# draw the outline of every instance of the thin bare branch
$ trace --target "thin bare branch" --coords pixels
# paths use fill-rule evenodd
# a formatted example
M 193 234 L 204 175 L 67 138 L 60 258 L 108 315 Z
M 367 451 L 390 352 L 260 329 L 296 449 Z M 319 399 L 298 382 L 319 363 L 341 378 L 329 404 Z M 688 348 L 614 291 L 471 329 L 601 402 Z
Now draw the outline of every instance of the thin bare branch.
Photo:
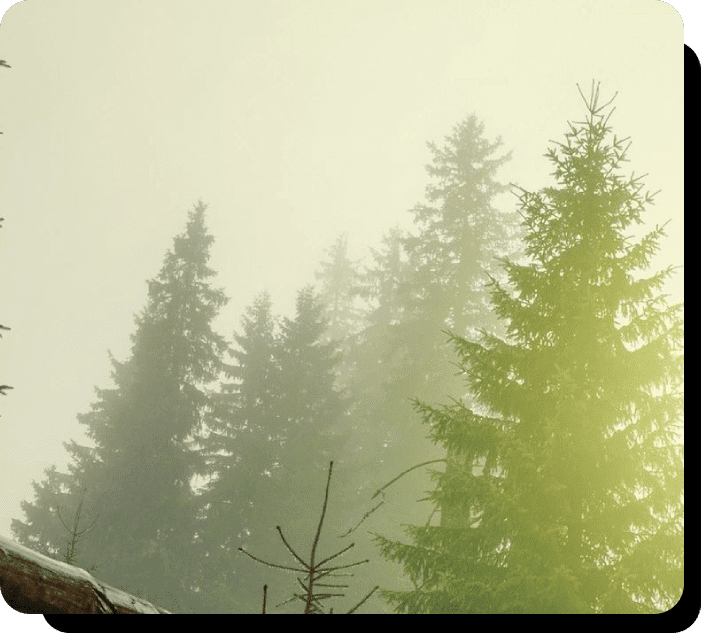
M 408 473 L 416 469 L 429 464 L 434 463 L 441 462 L 445 462 L 445 459 L 438 459 L 434 460 L 431 460 L 415 465 L 404 471 L 394 478 L 389 482 L 376 491 L 372 498 L 374 499 L 375 497 L 403 476 Z
M 289 544 L 286 540 L 283 534 L 280 525 L 276 526 L 276 527 L 282 540 L 284 544 L 291 553 L 305 568 L 310 569 L 310 566 L 298 555 L 296 553 Z
M 329 469 L 325 493 L 325 496 L 321 515 L 318 526 L 317 531 L 312 547 L 309 566 L 310 568 L 314 568 L 314 561 L 316 549 L 319 540 L 328 503 L 328 496 L 331 478 L 332 475 L 333 461 L 330 461 Z
M 382 499 L 377 505 L 367 512 L 364 515 L 358 523 L 354 527 L 349 529 L 348 531 L 341 535 L 339 535 L 339 539 L 347 536 L 353 532 L 373 513 L 381 506 L 386 502 Z
M 68 527 L 63 520 L 60 513 L 60 506 L 57 506 L 57 508 L 56 512 L 61 522 L 65 529 L 69 532 L 71 532 L 70 528 L 68 528 Z
M 319 570 L 325 575 L 334 571 L 341 569 L 352 567 L 370 562 L 369 559 L 365 559 L 365 560 L 343 565 L 326 568 L 323 570 Z
M 347 614 L 351 614 L 361 606 L 364 602 L 368 600 L 371 596 L 379 587 L 379 585 L 377 585 L 359 602 L 347 612 Z
M 268 562 L 258 558 L 248 552 L 242 548 L 239 547 L 238 550 L 245 554 L 254 560 L 258 562 L 266 565 L 272 567 L 293 571 L 298 572 L 305 572 L 308 570 L 295 568 L 292 567 L 279 565 Z
M 310 563 L 306 562 L 298 555 L 287 541 L 280 526 L 276 526 L 281 539 L 288 550 L 303 567 L 302 569 L 289 566 L 274 564 L 258 558 L 240 547 L 237 549 L 257 562 L 264 564 L 270 567 L 304 573 L 304 581 L 301 577 L 296 579 L 305 594 L 293 594 L 292 598 L 277 605 L 278 607 L 298 599 L 305 603 L 304 614 L 324 613 L 321 603 L 322 600 L 335 597 L 345 597 L 345 593 L 336 593 L 332 592 L 320 593 L 315 593 L 314 586 L 328 588 L 348 588 L 347 584 L 333 583 L 321 583 L 317 581 L 328 576 L 330 578 L 350 576 L 354 574 L 334 573 L 339 570 L 345 569 L 369 562 L 367 559 L 359 562 L 322 568 L 322 566 L 354 547 L 353 543 L 336 553 L 329 556 L 318 563 L 315 563 L 316 553 L 328 505 L 328 500 L 333 467 L 333 461 L 330 461 L 324 499 L 320 518 L 311 550 Z M 264 588 L 264 599 L 263 612 L 265 612 L 267 584 Z M 357 609 L 371 594 L 367 595 L 353 610 Z M 328 613 L 334 613 L 331 608 Z
M 350 549 L 355 546 L 355 543 L 351 543 L 350 545 L 335 554 L 332 555 L 321 561 L 317 564 L 317 567 L 321 567 L 323 565 L 327 562 L 340 555 L 344 553 Z
M 307 595 L 309 591 L 309 587 L 306 585 L 304 583 L 298 576 L 296 579 L 298 583 L 303 589 L 305 591 L 305 595 Z

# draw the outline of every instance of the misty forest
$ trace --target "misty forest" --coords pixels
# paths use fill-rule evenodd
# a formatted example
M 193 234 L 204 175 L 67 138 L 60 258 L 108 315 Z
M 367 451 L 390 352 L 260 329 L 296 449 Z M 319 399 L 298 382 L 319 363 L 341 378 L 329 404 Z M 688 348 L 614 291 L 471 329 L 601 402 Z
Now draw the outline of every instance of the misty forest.
M 411 208 L 413 230 L 390 227 L 362 259 L 351 259 L 347 233 L 338 235 L 307 285 L 298 289 L 294 312 L 282 316 L 267 290 L 246 299 L 248 307 L 225 331 L 214 331 L 214 321 L 236 288 L 220 289 L 208 260 L 216 237 L 208 231 L 206 201 L 183 201 L 183 227 L 148 283 L 148 302 L 137 309 L 128 358 L 111 357 L 112 384 L 97 386 L 90 410 L 78 413 L 87 445 L 66 437 L 67 473 L 49 465 L 12 526 L 14 539 L 33 550 L 89 571 L 97 578 L 174 613 L 659 613 L 671 609 L 683 591 L 683 305 L 669 303 L 663 290 L 675 267 L 656 270 L 650 263 L 665 236 L 664 226 L 643 226 L 654 199 L 641 178 L 625 171 L 630 140 L 614 134 L 614 101 L 593 84 L 579 89 L 581 107 L 558 140 L 543 139 L 542 152 L 553 179 L 534 192 L 500 180 L 500 167 L 511 158 L 499 138 L 487 139 L 478 115 L 466 116 L 441 142 L 430 142 L 424 199 Z

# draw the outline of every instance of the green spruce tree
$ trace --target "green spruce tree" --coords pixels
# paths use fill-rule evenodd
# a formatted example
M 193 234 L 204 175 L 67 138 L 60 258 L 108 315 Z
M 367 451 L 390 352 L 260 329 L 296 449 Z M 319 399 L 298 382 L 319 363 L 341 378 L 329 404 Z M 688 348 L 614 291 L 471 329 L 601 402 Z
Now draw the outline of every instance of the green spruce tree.
M 25 523 L 16 519 L 12 519 L 12 530 L 15 537 L 19 542 L 44 555 L 61 560 L 65 551 L 67 536 L 66 531 L 59 518 L 62 511 L 68 516 L 77 506 L 78 500 L 78 495 L 73 495 L 74 481 L 69 474 L 61 473 L 53 465 L 45 469 L 44 473 L 45 477 L 41 483 L 32 482 L 35 500 L 33 504 L 22 500 L 21 506 L 26 518 Z
M 276 546 L 274 558 L 279 559 L 283 553 L 275 526 L 284 526 L 285 535 L 292 548 L 307 547 L 317 527 L 318 499 L 310 496 L 309 491 L 318 489 L 319 481 L 323 481 L 330 461 L 338 462 L 337 456 L 345 454 L 345 443 L 347 439 L 347 398 L 337 385 L 338 368 L 341 357 L 336 344 L 328 338 L 328 321 L 324 313 L 324 305 L 312 286 L 306 286 L 297 293 L 294 318 L 283 318 L 280 339 L 280 411 L 284 428 L 278 463 L 270 482 L 273 495 L 267 503 L 268 515 L 266 544 Z M 329 531 L 339 535 L 342 529 L 337 513 L 341 510 L 338 506 L 331 508 L 325 522 Z M 288 586 L 277 589 L 284 595 L 291 595 L 300 591 L 291 577 Z M 286 606 L 288 611 L 296 612 L 296 605 Z
M 173 249 L 167 253 L 160 275 L 149 282 L 148 304 L 137 318 L 131 355 L 124 363 L 112 358 L 114 388 L 97 390 L 98 399 L 90 412 L 78 416 L 95 447 L 83 447 L 74 442 L 65 445 L 74 458 L 67 486 L 74 497 L 83 487 L 90 489 L 90 510 L 100 516 L 100 526 L 86 535 L 75 564 L 82 566 L 96 565 L 103 581 L 140 596 L 173 612 L 185 612 L 194 608 L 192 578 L 196 563 L 192 556 L 195 510 L 191 481 L 205 468 L 200 454 L 192 448 L 195 435 L 201 424 L 203 412 L 211 403 L 205 387 L 220 376 L 222 354 L 227 347 L 223 338 L 212 330 L 212 321 L 227 300 L 222 291 L 210 287 L 208 281 L 215 273 L 207 266 L 212 238 L 205 226 L 205 205 L 199 202 L 189 214 L 185 231 L 174 239 Z M 20 540 L 30 545 L 46 527 L 40 524 L 16 522 L 13 527 Z M 49 499 L 38 498 L 36 503 L 52 503 Z M 59 544 L 51 542 L 46 546 L 53 549 Z M 24 508 L 31 521 L 30 506 Z
M 280 480 L 304 475 L 305 479 L 317 481 L 323 477 L 329 463 L 341 449 L 345 432 L 347 401 L 345 396 L 336 385 L 336 372 L 341 356 L 334 342 L 327 339 L 328 321 L 324 313 L 324 305 L 312 286 L 306 286 L 297 293 L 295 318 L 285 318 L 282 323 L 280 345 L 280 411 L 283 418 L 284 439 L 280 456 Z
M 428 143 L 432 161 L 426 168 L 430 178 L 423 201 L 411 209 L 416 230 L 409 233 L 395 229 L 386 236 L 381 250 L 373 252 L 373 263 L 364 275 L 370 307 L 354 358 L 352 427 L 357 431 L 351 443 L 358 446 L 356 454 L 357 489 L 363 491 L 367 510 L 379 502 L 369 499 L 378 488 L 411 466 L 442 457 L 442 452 L 431 445 L 420 417 L 412 408 L 411 398 L 419 397 L 428 402 L 439 402 L 462 387 L 453 364 L 452 351 L 442 331 L 449 328 L 464 335 L 472 328 L 487 327 L 495 321 L 488 309 L 487 273 L 497 271 L 497 257 L 511 253 L 516 225 L 515 216 L 496 209 L 497 197 L 509 188 L 497 180 L 497 171 L 510 157 L 500 151 L 501 139 L 486 140 L 483 126 L 473 114 L 455 126 L 442 145 Z M 432 485 L 426 469 L 417 469 L 382 495 L 383 507 L 364 528 L 375 529 L 384 522 L 405 523 L 425 521 L 431 511 L 426 503 L 419 503 Z M 402 532 L 384 523 L 382 530 L 399 539 Z M 390 582 L 399 575 L 395 571 L 381 574 Z M 364 539 L 354 534 L 361 545 Z
M 496 272 L 496 257 L 510 253 L 516 223 L 512 215 L 500 212 L 494 206 L 494 198 L 509 188 L 496 180 L 496 172 L 509 158 L 509 154 L 500 155 L 501 139 L 490 141 L 484 138 L 484 127 L 473 114 L 455 127 L 442 146 L 428 143 L 433 160 L 426 168 L 431 180 L 426 188 L 425 201 L 411 210 L 417 230 L 413 235 L 396 229 L 386 236 L 383 251 L 374 252 L 374 266 L 365 272 L 372 303 L 355 362 L 359 368 L 354 398 L 362 403 L 355 416 L 365 421 L 359 427 L 387 431 L 377 444 L 385 448 L 385 455 L 373 461 L 387 463 L 394 474 L 417 462 L 431 448 L 409 401 L 415 397 L 434 402 L 442 400 L 458 386 L 449 347 L 441 330 L 449 329 L 464 335 L 472 328 L 483 327 L 494 321 L 487 308 L 486 271 Z M 377 380 L 364 380 L 365 372 L 377 376 Z
M 249 548 L 261 541 L 260 530 L 270 527 L 265 505 L 258 502 L 271 496 L 269 481 L 279 462 L 279 448 L 283 431 L 279 402 L 279 345 L 278 320 L 273 314 L 270 294 L 263 292 L 255 298 L 242 317 L 240 331 L 233 334 L 235 345 L 229 352 L 234 362 L 224 366 L 228 382 L 223 383 L 218 394 L 213 394 L 214 405 L 206 418 L 207 429 L 200 441 L 207 460 L 209 477 L 199 496 L 200 510 L 199 538 L 200 556 L 207 566 L 199 585 L 209 612 L 252 612 L 260 600 L 260 589 L 268 580 L 260 567 L 241 568 L 237 547 Z
M 298 590 L 292 577 L 289 585 L 283 586 L 278 576 L 237 552 L 239 547 L 273 559 L 285 554 L 276 527 L 284 524 L 287 537 L 294 543 L 306 543 L 314 530 L 317 511 L 306 491 L 324 477 L 329 461 L 343 449 L 346 400 L 336 384 L 339 354 L 335 344 L 329 340 L 324 305 L 309 285 L 298 293 L 294 317 L 277 320 L 272 313 L 270 297 L 264 293 L 258 297 L 244 315 L 241 334 L 235 335 L 234 363 L 226 369 L 233 382 L 225 384 L 213 410 L 209 435 L 203 443 L 211 468 L 211 480 L 201 497 L 201 534 L 204 556 L 208 559 L 207 576 L 203 581 L 214 608 L 231 612 L 259 612 L 262 587 L 267 583 L 276 595 L 290 595 Z
M 403 564 L 414 585 L 413 591 L 385 593 L 399 612 L 438 613 L 661 613 L 675 604 L 683 589 L 683 449 L 681 443 L 682 390 L 682 306 L 667 304 L 662 288 L 673 268 L 643 276 L 664 232 L 657 226 L 636 243 L 624 233 L 631 224 L 642 222 L 642 213 L 653 197 L 643 192 L 641 178 L 620 175 L 630 143 L 610 134 L 608 105 L 599 104 L 599 88 L 592 86 L 584 122 L 570 123 L 565 138 L 547 151 L 558 185 L 519 195 L 529 264 L 502 261 L 509 285 L 492 281 L 492 309 L 507 327 L 504 339 L 483 330 L 478 341 L 452 335 L 474 404 L 469 406 L 457 399 L 443 406 L 415 405 L 431 428 L 432 439 L 446 449 L 450 467 L 435 476 L 437 485 L 431 496 L 437 509 L 451 516 L 447 523 L 410 527 L 411 545 L 378 536 L 384 555 Z

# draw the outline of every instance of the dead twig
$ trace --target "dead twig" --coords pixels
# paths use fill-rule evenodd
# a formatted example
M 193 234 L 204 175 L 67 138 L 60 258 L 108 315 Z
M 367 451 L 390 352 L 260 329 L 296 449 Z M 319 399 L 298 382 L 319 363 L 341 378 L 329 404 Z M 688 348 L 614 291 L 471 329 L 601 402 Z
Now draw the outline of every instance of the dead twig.
M 270 567 L 303 573 L 303 578 L 296 578 L 304 593 L 297 593 L 277 607 L 297 599 L 305 603 L 304 614 L 324 613 L 322 601 L 330 598 L 345 597 L 344 593 L 328 591 L 319 592 L 318 588 L 333 589 L 346 589 L 349 585 L 318 582 L 327 577 L 333 578 L 351 575 L 336 572 L 370 562 L 365 560 L 347 564 L 328 566 L 329 562 L 351 549 L 356 544 L 352 544 L 316 563 L 317 551 L 328 505 L 329 492 L 333 466 L 333 461 L 330 461 L 322 509 L 308 563 L 297 553 L 286 539 L 280 526 L 275 526 L 283 543 L 292 556 L 300 563 L 301 567 L 294 567 L 272 563 L 258 558 L 240 547 L 237 549 L 256 561 Z M 354 613 L 379 587 L 375 587 L 347 613 Z M 265 612 L 267 584 L 264 589 L 263 614 Z M 328 613 L 334 613 L 331 608 Z

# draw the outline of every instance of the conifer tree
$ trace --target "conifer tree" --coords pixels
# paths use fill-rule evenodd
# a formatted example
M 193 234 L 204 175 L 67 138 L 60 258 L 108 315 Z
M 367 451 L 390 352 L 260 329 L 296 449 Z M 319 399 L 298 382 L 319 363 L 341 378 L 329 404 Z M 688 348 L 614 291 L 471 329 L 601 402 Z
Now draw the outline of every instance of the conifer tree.
M 484 137 L 484 125 L 472 114 L 454 127 L 442 146 L 428 142 L 433 161 L 425 167 L 431 179 L 426 188 L 425 199 L 411 210 L 418 232 L 411 234 L 395 229 L 386 236 L 383 251 L 374 252 L 375 265 L 365 273 L 372 291 L 370 311 L 355 362 L 363 369 L 356 380 L 354 398 L 366 404 L 355 413 L 357 418 L 367 420 L 359 426 L 387 432 L 377 443 L 387 449 L 384 459 L 395 475 L 430 448 L 409 400 L 416 397 L 433 402 L 440 401 L 458 385 L 449 348 L 441 331 L 448 328 L 463 335 L 471 328 L 482 327 L 494 320 L 487 309 L 486 271 L 496 272 L 496 258 L 510 252 L 515 224 L 513 217 L 494 208 L 494 198 L 509 188 L 496 180 L 497 169 L 509 159 L 509 154 L 498 155 L 502 139 L 490 141 Z M 375 385 L 362 378 L 367 371 L 379 375 Z
M 365 273 L 371 307 L 355 353 L 353 428 L 358 431 L 352 442 L 362 448 L 355 457 L 361 481 L 356 486 L 365 493 L 366 511 L 376 489 L 413 465 L 441 457 L 441 451 L 432 446 L 420 418 L 412 409 L 411 399 L 417 397 L 434 404 L 460 388 L 449 345 L 442 331 L 448 328 L 465 335 L 470 328 L 485 327 L 496 321 L 488 310 L 487 271 L 497 272 L 497 257 L 511 253 L 516 216 L 496 209 L 496 198 L 509 188 L 497 180 L 497 172 L 510 156 L 501 152 L 501 139 L 486 140 L 483 125 L 473 114 L 455 126 L 442 144 L 428 143 L 433 161 L 426 166 L 429 177 L 424 201 L 411 208 L 415 226 L 413 233 L 395 229 L 386 236 L 381 250 L 373 252 L 374 263 Z M 401 523 L 425 521 L 431 510 L 421 501 L 432 484 L 426 471 L 418 469 L 389 491 L 381 515 L 400 518 Z M 354 534 L 361 548 L 364 539 Z
M 329 260 L 320 262 L 320 270 L 315 274 L 319 289 L 319 297 L 324 307 L 324 316 L 328 323 L 324 337 L 326 341 L 335 343 L 341 355 L 337 370 L 337 384 L 340 390 L 348 390 L 354 373 L 353 352 L 358 342 L 358 335 L 364 325 L 364 312 L 360 304 L 360 297 L 363 291 L 361 274 L 358 267 L 358 263 L 348 258 L 348 234 L 341 234 L 328 250 Z
M 348 234 L 341 234 L 328 250 L 329 260 L 321 262 L 320 269 L 315 275 L 319 285 L 319 297 L 324 306 L 324 314 L 328 323 L 326 335 L 330 340 L 343 342 L 358 332 L 363 324 L 362 313 L 357 304 L 357 299 L 361 282 L 361 276 L 356 263 L 348 258 Z
M 211 480 L 200 500 L 203 509 L 201 527 L 202 549 L 208 561 L 208 577 L 203 579 L 203 585 L 218 610 L 226 603 L 228 612 L 257 612 L 260 600 L 260 587 L 275 579 L 276 592 L 297 591 L 294 587 L 282 588 L 277 577 L 267 578 L 268 570 L 236 554 L 239 547 L 273 557 L 277 554 L 269 549 L 279 541 L 275 527 L 284 522 L 290 541 L 307 538 L 312 517 L 305 483 L 322 476 L 333 456 L 339 453 L 343 442 L 346 400 L 335 384 L 339 357 L 335 344 L 328 339 L 324 306 L 310 285 L 298 292 L 294 317 L 286 317 L 279 323 L 272 313 L 270 297 L 265 293 L 256 298 L 242 320 L 242 333 L 235 335 L 234 363 L 227 367 L 227 374 L 234 381 L 225 385 L 212 412 L 211 431 L 202 444 L 211 464 Z
M 74 483 L 69 474 L 61 473 L 53 465 L 45 469 L 44 473 L 45 477 L 41 483 L 31 482 L 34 491 L 35 503 L 22 501 L 21 506 L 26 518 L 26 522 L 22 522 L 16 519 L 12 519 L 12 531 L 18 541 L 36 551 L 44 555 L 57 559 L 61 558 L 62 549 L 65 545 L 65 531 L 58 517 L 60 508 L 69 508 L 74 507 L 71 491 Z
M 194 531 L 195 511 L 190 481 L 204 469 L 203 460 L 191 446 L 209 401 L 206 386 L 218 377 L 226 341 L 212 330 L 212 321 L 227 300 L 222 291 L 210 287 L 207 280 L 216 273 L 207 266 L 212 238 L 204 224 L 206 206 L 200 202 L 189 212 L 186 230 L 176 237 L 158 276 L 149 282 L 148 303 L 136 320 L 131 356 L 123 363 L 112 358 L 114 388 L 97 390 L 98 399 L 89 412 L 78 416 L 95 448 L 79 446 L 75 441 L 65 445 L 73 458 L 69 481 L 65 484 L 74 496 L 84 487 L 90 490 L 90 509 L 100 516 L 100 528 L 86 535 L 76 565 L 97 565 L 102 580 L 177 612 L 189 610 L 190 574 L 196 563 L 189 559 Z M 38 538 L 45 526 L 15 521 L 13 529 L 23 543 Z M 38 498 L 37 504 L 50 501 Z
M 324 314 L 324 306 L 314 288 L 308 284 L 297 293 L 294 317 L 284 317 L 281 323 L 278 391 L 282 433 L 277 465 L 268 481 L 270 494 L 264 499 L 260 498 L 255 501 L 264 511 L 268 519 L 260 517 L 266 528 L 259 531 L 267 546 L 279 540 L 275 529 L 277 525 L 285 525 L 285 536 L 293 547 L 307 543 L 309 535 L 316 529 L 316 518 L 309 508 L 314 502 L 307 493 L 323 478 L 329 463 L 338 455 L 344 455 L 344 445 L 347 438 L 347 399 L 336 383 L 340 355 L 335 343 L 327 338 L 328 322 Z M 328 528 L 336 534 L 341 534 L 341 526 L 332 514 L 326 518 Z M 291 577 L 289 588 L 280 587 L 281 592 L 291 594 L 297 590 Z
M 400 361 L 393 353 L 394 328 L 404 319 L 405 311 L 402 293 L 407 286 L 410 273 L 402 244 L 405 234 L 396 226 L 384 236 L 380 249 L 371 249 L 372 263 L 363 273 L 360 279 L 361 296 L 368 304 L 364 326 L 348 352 L 349 362 L 354 368 L 350 388 L 353 401 L 351 418 L 355 431 L 353 443 L 356 452 L 355 473 L 367 482 L 368 467 L 377 462 L 377 448 L 393 444 L 398 436 L 393 422 L 398 415 L 393 407 L 396 403 L 388 397 L 387 385 L 393 375 L 402 371 Z
M 283 417 L 284 436 L 283 449 L 280 457 L 281 473 L 283 477 L 302 471 L 310 479 L 318 479 L 339 449 L 342 441 L 347 403 L 345 395 L 336 387 L 336 370 L 341 357 L 334 342 L 327 340 L 328 322 L 324 314 L 324 306 L 312 286 L 306 286 L 297 293 L 295 317 L 283 319 L 280 343 L 280 410 Z
M 428 142 L 433 161 L 425 167 L 430 177 L 423 202 L 411 209 L 417 231 L 409 234 L 396 229 L 387 235 L 381 251 L 374 252 L 374 265 L 365 273 L 372 291 L 371 308 L 355 360 L 358 368 L 353 398 L 361 404 L 354 412 L 356 427 L 370 429 L 383 455 L 371 455 L 369 461 L 383 465 L 383 474 L 373 477 L 375 486 L 380 485 L 410 465 L 426 459 L 425 453 L 433 451 L 418 417 L 412 410 L 411 399 L 417 397 L 436 403 L 458 386 L 449 347 L 441 331 L 450 328 L 465 335 L 469 328 L 485 326 L 491 317 L 485 307 L 487 303 L 486 277 L 483 267 L 494 271 L 497 256 L 507 254 L 510 245 L 512 218 L 494 208 L 494 198 L 508 188 L 496 180 L 497 169 L 509 159 L 509 154 L 500 155 L 501 140 L 488 141 L 484 136 L 484 125 L 472 114 L 453 128 L 441 146 Z M 428 484 L 418 484 L 418 497 Z M 366 375 L 374 375 L 377 380 L 367 381 Z
M 493 318 L 488 309 L 485 272 L 494 274 L 497 269 L 497 257 L 507 255 L 515 227 L 515 217 L 494 208 L 494 198 L 510 188 L 496 180 L 497 170 L 510 159 L 510 154 L 496 155 L 502 144 L 500 137 L 491 142 L 484 137 L 484 126 L 473 114 L 458 124 L 440 147 L 434 143 L 427 144 L 432 154 L 432 161 L 426 168 L 431 180 L 426 189 L 426 203 L 419 203 L 411 210 L 419 233 L 404 237 L 403 243 L 413 275 L 405 289 L 407 316 L 403 321 L 414 330 L 425 331 L 426 347 L 430 336 L 440 338 L 435 332 L 447 327 L 457 333 L 465 333 L 468 328 L 486 324 Z M 432 346 L 444 349 L 444 341 L 432 341 Z M 432 364 L 432 354 L 427 351 L 423 356 Z
M 411 545 L 378 536 L 384 555 L 403 564 L 415 587 L 411 591 L 385 593 L 399 612 L 524 613 L 655 613 L 667 610 L 679 599 L 683 586 L 683 450 L 681 445 L 682 387 L 682 306 L 668 304 L 661 288 L 674 269 L 643 276 L 665 232 L 658 225 L 636 243 L 624 233 L 654 200 L 643 188 L 641 177 L 620 175 L 630 143 L 611 134 L 609 104 L 599 105 L 599 86 L 592 86 L 584 121 L 570 124 L 564 139 L 546 152 L 558 184 L 535 193 L 520 190 L 519 203 L 525 227 L 526 253 L 532 262 L 519 264 L 503 259 L 508 285 L 492 280 L 492 309 L 507 327 L 504 339 L 483 330 L 477 340 L 451 335 L 474 403 L 471 407 L 457 399 L 440 407 L 417 402 L 416 407 L 430 426 L 433 440 L 445 448 L 453 467 L 435 475 L 436 486 L 431 498 L 439 511 L 449 510 L 451 521 L 408 529 Z
M 234 332 L 235 345 L 229 352 L 234 362 L 224 366 L 228 382 L 223 383 L 219 393 L 213 395 L 214 403 L 206 419 L 207 429 L 200 442 L 208 463 L 209 480 L 200 493 L 201 519 L 198 529 L 201 561 L 205 559 L 207 570 L 199 583 L 209 612 L 245 612 L 260 599 L 259 589 L 265 582 L 259 568 L 247 569 L 245 575 L 239 570 L 237 547 L 251 547 L 251 543 L 260 540 L 258 533 L 267 518 L 263 504 L 257 503 L 270 496 L 268 482 L 279 460 L 279 447 L 283 431 L 279 405 L 279 343 L 278 320 L 273 313 L 271 297 L 266 291 L 255 298 L 242 317 L 240 332 Z

